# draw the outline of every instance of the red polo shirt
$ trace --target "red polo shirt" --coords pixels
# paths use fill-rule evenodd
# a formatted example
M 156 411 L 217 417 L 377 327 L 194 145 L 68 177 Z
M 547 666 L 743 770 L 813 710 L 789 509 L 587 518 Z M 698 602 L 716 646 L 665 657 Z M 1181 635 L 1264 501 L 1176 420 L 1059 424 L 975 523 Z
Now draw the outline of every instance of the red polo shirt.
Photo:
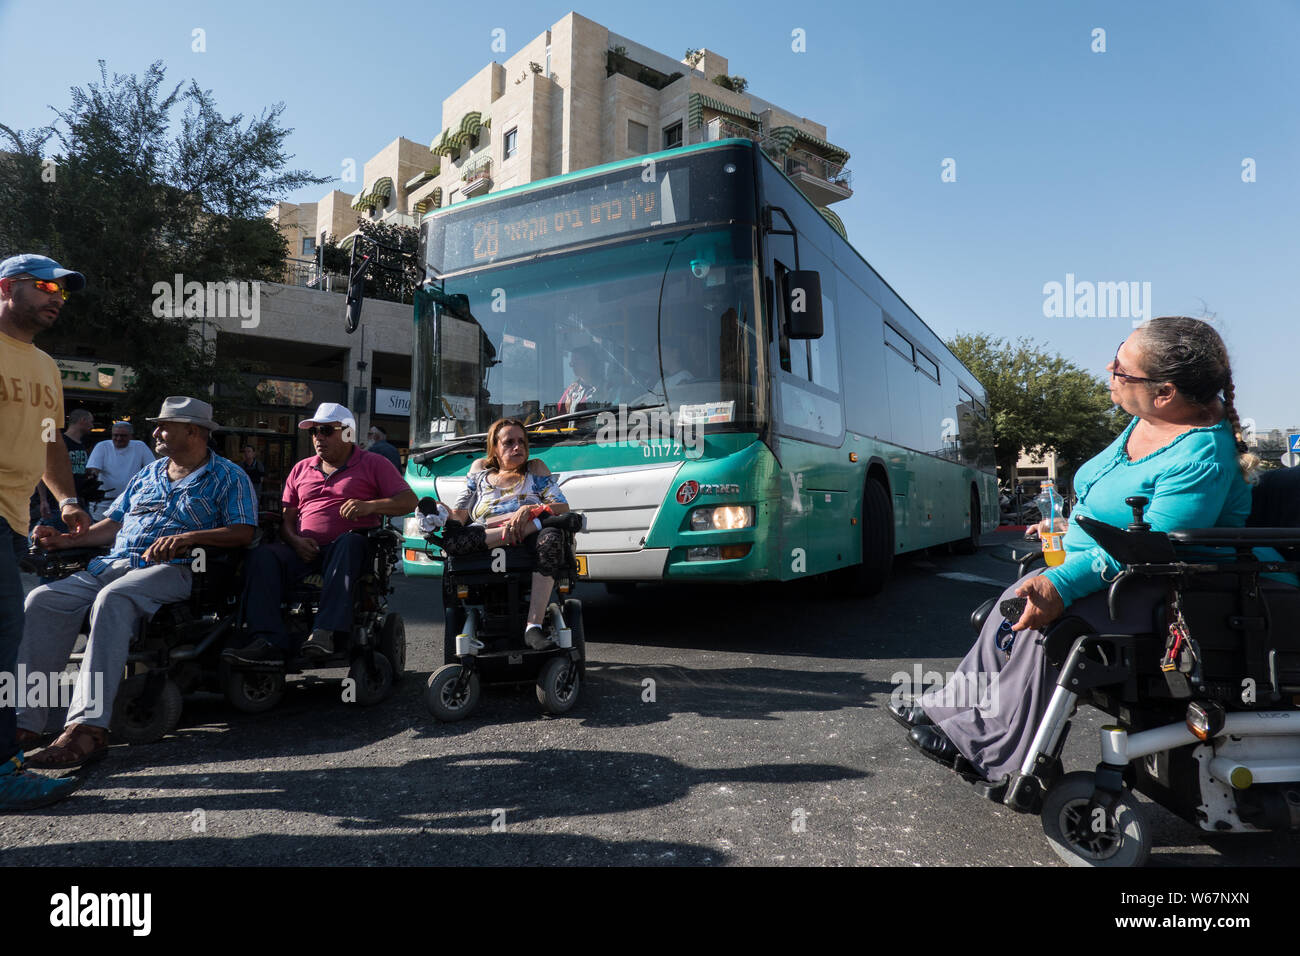
M 299 514 L 298 533 L 323 545 L 330 543 L 348 531 L 379 526 L 382 518 L 376 514 L 355 521 L 344 519 L 339 513 L 340 506 L 349 499 L 368 501 L 396 496 L 410 489 L 391 462 L 379 455 L 355 447 L 346 463 L 328 476 L 323 473 L 319 455 L 297 462 L 285 483 L 282 499 L 284 506 L 297 508 Z

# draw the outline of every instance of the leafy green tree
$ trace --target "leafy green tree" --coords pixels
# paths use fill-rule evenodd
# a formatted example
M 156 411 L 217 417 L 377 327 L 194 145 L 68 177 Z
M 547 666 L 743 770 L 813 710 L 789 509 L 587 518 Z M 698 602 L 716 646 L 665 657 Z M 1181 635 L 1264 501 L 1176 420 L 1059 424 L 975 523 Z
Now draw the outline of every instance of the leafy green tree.
M 1039 455 L 1053 450 L 1057 455 L 1058 473 L 1065 485 L 1082 463 L 1104 449 L 1125 426 L 1130 418 L 1111 402 L 1107 384 L 1057 354 L 1047 352 L 1025 337 L 1012 342 L 985 334 L 960 334 L 946 344 L 985 386 L 990 418 L 977 429 L 977 441 L 992 444 L 999 475 L 1009 479 L 1022 449 Z
M 132 365 L 137 376 L 125 402 L 132 413 L 154 411 L 167 394 L 206 395 L 213 384 L 239 385 L 237 368 L 218 359 L 214 342 L 199 319 L 175 317 L 155 305 L 154 284 L 182 282 L 280 281 L 287 243 L 262 212 L 296 188 L 329 181 L 286 166 L 283 141 L 291 131 L 278 124 L 284 105 L 276 104 L 252 119 L 221 116 L 211 92 L 190 81 L 167 90 L 162 62 L 154 63 L 142 76 L 109 74 L 100 60 L 100 82 L 71 90 L 69 107 L 54 110 L 57 121 L 44 128 L 18 132 L 0 124 L 0 138 L 9 147 L 0 154 L 0 253 L 35 252 L 50 255 L 87 276 L 87 290 L 70 297 L 56 327 L 37 342 L 48 351 L 70 351 L 74 343 L 95 342 L 101 359 Z M 53 156 L 42 159 L 51 144 Z

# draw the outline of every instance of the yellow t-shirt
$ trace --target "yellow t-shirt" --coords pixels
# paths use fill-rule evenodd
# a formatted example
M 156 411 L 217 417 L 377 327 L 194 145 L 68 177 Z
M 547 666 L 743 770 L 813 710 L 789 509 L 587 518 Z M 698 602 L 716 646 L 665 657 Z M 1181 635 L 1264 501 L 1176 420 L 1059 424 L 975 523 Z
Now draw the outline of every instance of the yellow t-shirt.
M 0 514 L 15 532 L 24 534 L 28 531 L 30 497 L 45 470 L 47 449 L 50 441 L 59 441 L 64 416 L 61 374 L 54 360 L 38 348 L 0 332 Z

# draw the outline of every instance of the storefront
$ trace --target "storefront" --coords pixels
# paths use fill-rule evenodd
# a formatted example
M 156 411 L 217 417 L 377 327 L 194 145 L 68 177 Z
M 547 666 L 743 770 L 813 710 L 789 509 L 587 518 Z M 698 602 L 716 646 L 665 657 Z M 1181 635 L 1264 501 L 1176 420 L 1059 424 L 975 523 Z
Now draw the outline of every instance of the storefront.
M 387 434 L 387 440 L 400 451 L 404 461 L 409 442 L 410 389 L 375 388 L 372 418 L 373 423 L 381 426 Z
M 257 406 L 231 409 L 219 417 L 223 428 L 215 437 L 220 453 L 234 462 L 242 462 L 242 447 L 251 443 L 266 472 L 259 496 L 259 508 L 278 512 L 285 479 L 295 463 L 314 453 L 307 430 L 297 428 L 300 422 L 309 418 L 321 402 L 345 402 L 346 388 L 342 382 L 294 379 L 276 379 L 246 374 L 245 379 L 254 387 L 262 403 Z
M 61 373 L 65 416 L 75 409 L 84 408 L 95 417 L 89 445 L 108 438 L 113 421 L 121 417 L 123 397 L 133 380 L 134 374 L 131 368 L 117 364 L 55 357 L 55 361 Z M 137 428 L 136 437 L 147 441 L 149 428 Z M 59 426 L 66 427 L 66 421 Z

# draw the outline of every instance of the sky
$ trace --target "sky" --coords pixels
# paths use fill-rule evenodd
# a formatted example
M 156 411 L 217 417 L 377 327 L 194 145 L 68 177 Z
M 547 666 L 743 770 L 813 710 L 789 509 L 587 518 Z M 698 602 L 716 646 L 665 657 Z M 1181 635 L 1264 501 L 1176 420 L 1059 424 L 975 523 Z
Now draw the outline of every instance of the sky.
M 1135 321 L 1101 307 L 1052 310 L 1050 283 L 1133 283 L 1148 314 L 1210 315 L 1230 348 L 1239 414 L 1260 428 L 1300 426 L 1298 287 L 1300 268 L 1300 0 L 1128 0 L 880 2 L 585 2 L 579 7 L 510 1 L 454 7 L 400 0 L 285 2 L 60 2 L 56 9 L 38 0 L 0 0 L 0 124 L 25 129 L 48 124 L 70 100 L 69 89 L 97 79 L 100 58 L 112 73 L 138 73 L 160 59 L 172 83 L 193 78 L 214 94 L 222 113 L 254 115 L 282 101 L 292 166 L 335 177 L 349 158 L 359 166 L 399 135 L 427 144 L 441 131 L 441 100 L 492 60 L 501 62 L 572 10 L 646 46 L 678 58 L 690 46 L 719 52 L 755 95 L 827 126 L 828 140 L 849 150 L 855 195 L 834 205 L 855 247 L 941 337 L 978 331 L 1005 338 L 1025 336 L 1099 374 Z M 312 202 L 333 187 L 326 184 L 284 198 Z M 492 51 L 493 30 L 505 30 L 506 52 Z

